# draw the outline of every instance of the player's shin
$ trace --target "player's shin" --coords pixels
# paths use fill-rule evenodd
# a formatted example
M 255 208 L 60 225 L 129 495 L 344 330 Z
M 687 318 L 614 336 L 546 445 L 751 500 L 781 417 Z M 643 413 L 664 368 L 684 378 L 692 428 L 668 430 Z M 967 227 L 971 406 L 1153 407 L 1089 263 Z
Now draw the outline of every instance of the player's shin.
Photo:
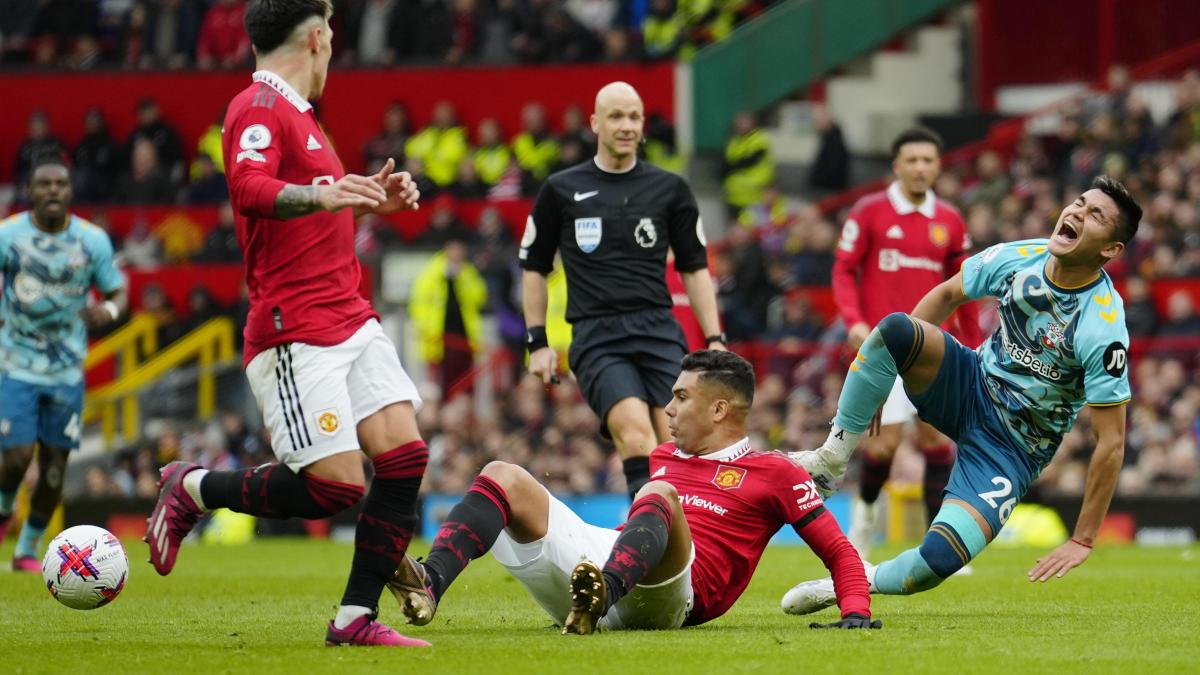
M 224 471 L 191 470 L 184 478 L 184 488 L 202 511 L 223 508 L 259 517 L 276 518 L 295 517 L 313 519 L 329 517 L 355 504 L 362 496 L 364 490 L 361 486 L 322 479 L 306 474 L 298 474 L 282 464 L 265 464 L 251 469 Z
M 605 611 L 627 594 L 662 560 L 667 548 L 673 516 L 671 505 L 662 494 L 650 493 L 636 500 L 631 507 L 629 519 L 614 544 L 612 552 L 603 569 L 607 591 Z
M 891 560 L 883 562 L 876 568 L 872 582 L 872 592 L 884 594 L 910 594 L 934 588 L 969 562 L 986 546 L 986 537 L 970 513 L 959 504 L 944 504 L 931 526 L 919 548 L 910 549 Z
M 392 577 L 404 556 L 418 522 L 417 502 L 420 485 L 428 459 L 428 451 L 423 441 L 417 440 L 373 458 L 375 473 L 356 526 L 354 555 L 348 581 L 339 612 L 334 622 L 335 628 L 343 628 L 363 612 L 341 611 L 347 608 L 366 609 L 374 608 L 385 585 Z
M 425 566 L 429 573 L 434 597 L 440 599 L 451 584 L 471 561 L 484 555 L 494 544 L 499 535 L 511 520 L 512 514 L 506 492 L 497 482 L 484 475 L 478 475 L 462 501 L 453 507 L 441 528 L 433 544 Z

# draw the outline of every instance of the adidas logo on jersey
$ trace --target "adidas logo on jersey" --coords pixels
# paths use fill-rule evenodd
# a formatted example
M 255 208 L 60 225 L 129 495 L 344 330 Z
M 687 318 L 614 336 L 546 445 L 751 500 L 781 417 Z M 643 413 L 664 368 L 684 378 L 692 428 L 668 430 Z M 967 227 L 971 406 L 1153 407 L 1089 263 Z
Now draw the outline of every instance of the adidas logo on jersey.
M 904 239 L 904 233 L 902 229 L 899 225 L 892 225 L 886 232 L 886 237 L 890 239 Z
M 306 145 L 306 150 L 318 150 L 322 148 L 322 147 L 312 134 L 309 134 Z
M 666 474 L 666 468 L 667 467 L 663 466 L 654 473 L 651 477 L 652 479 L 661 477 Z

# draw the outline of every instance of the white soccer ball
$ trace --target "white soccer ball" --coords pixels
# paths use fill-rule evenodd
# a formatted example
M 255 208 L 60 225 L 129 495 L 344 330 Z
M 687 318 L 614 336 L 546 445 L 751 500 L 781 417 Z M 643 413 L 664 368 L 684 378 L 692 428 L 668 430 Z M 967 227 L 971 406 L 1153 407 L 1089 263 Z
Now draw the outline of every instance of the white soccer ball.
M 63 530 L 50 544 L 42 564 L 43 578 L 51 595 L 64 605 L 74 609 L 89 610 L 104 606 L 116 598 L 125 586 L 129 569 L 128 558 L 118 538 L 103 528 L 89 525 L 80 525 Z

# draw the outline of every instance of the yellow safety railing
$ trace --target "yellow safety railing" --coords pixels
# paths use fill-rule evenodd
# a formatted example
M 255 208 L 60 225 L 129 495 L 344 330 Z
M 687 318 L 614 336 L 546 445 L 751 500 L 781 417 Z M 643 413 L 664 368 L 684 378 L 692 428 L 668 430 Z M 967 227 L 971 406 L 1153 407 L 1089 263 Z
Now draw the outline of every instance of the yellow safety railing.
M 117 373 L 118 380 L 123 374 L 132 373 L 137 367 L 140 360 L 151 358 L 158 350 L 158 321 L 151 314 L 135 314 L 126 325 L 89 347 L 84 363 L 85 371 L 117 356 L 119 369 Z M 127 420 L 136 416 L 136 397 L 131 397 L 124 401 L 124 415 Z M 85 424 L 87 420 L 87 412 L 85 407 Z
M 142 389 L 179 366 L 193 360 L 198 362 L 197 390 L 197 415 L 199 419 L 207 419 L 216 411 L 216 377 L 218 368 L 236 363 L 233 321 L 225 316 L 210 320 L 143 363 L 129 369 L 123 368 L 118 379 L 87 394 L 84 409 L 84 422 L 88 423 L 99 417 L 106 447 L 111 447 L 117 433 L 117 408 L 121 407 L 121 430 L 125 442 L 133 442 L 138 438 L 140 430 L 140 408 L 138 396 Z

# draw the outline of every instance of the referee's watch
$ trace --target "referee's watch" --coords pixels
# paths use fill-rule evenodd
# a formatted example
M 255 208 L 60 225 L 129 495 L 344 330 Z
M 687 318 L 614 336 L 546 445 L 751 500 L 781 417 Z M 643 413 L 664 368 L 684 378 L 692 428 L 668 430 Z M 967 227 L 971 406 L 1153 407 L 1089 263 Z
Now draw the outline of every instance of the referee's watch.
M 727 345 L 727 341 L 726 334 L 723 332 L 717 334 L 708 336 L 705 339 L 705 344 L 706 348 L 715 342 L 720 342 L 723 346 Z
M 532 354 L 540 349 L 548 346 L 548 341 L 545 326 L 531 326 L 527 328 L 526 337 L 526 345 L 528 353 Z

